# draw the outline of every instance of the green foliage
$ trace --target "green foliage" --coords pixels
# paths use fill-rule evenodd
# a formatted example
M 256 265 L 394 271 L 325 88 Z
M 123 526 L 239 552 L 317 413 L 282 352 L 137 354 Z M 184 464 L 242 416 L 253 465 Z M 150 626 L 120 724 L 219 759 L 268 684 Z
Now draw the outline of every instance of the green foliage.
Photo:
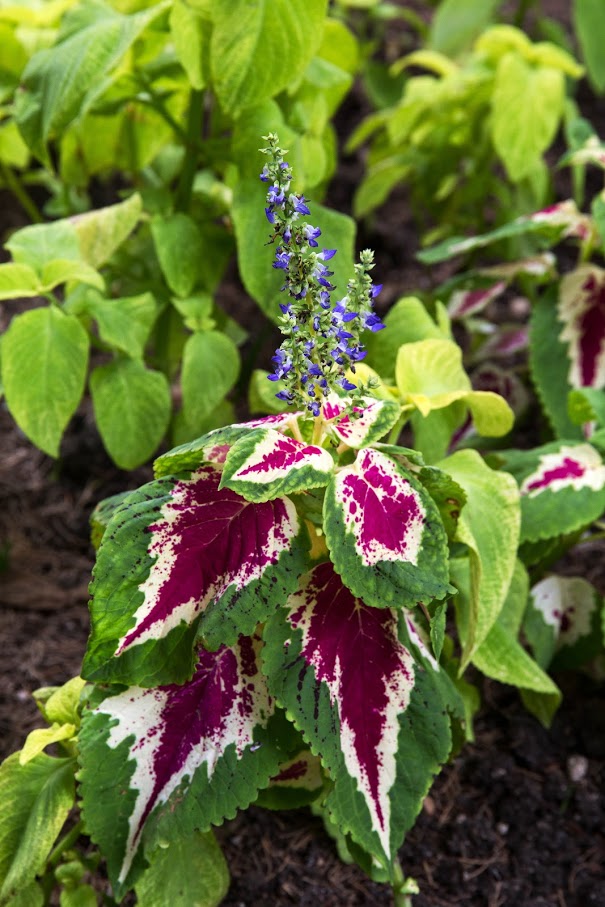
M 441 4 L 433 22 L 428 48 L 413 52 L 395 63 L 393 72 L 404 71 L 411 66 L 424 68 L 428 73 L 407 77 L 397 103 L 370 116 L 355 132 L 348 143 L 351 149 L 372 138 L 367 171 L 354 199 L 357 216 L 369 214 L 400 182 L 408 187 L 417 220 L 433 230 L 424 236 L 433 240 L 485 223 L 496 202 L 496 217 L 501 221 L 546 203 L 549 187 L 543 155 L 551 145 L 564 114 L 566 93 L 565 78 L 578 79 L 584 71 L 570 54 L 550 42 L 532 43 L 520 29 L 498 24 L 485 29 L 496 4 L 466 1 Z M 503 166 L 508 180 L 503 184 L 497 166 Z

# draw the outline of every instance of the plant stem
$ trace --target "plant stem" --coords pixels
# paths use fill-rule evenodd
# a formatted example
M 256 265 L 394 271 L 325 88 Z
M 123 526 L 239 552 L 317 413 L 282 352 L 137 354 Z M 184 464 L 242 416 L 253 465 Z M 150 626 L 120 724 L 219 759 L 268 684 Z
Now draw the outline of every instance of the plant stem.
M 82 832 L 83 828 L 83 823 L 80 819 L 72 829 L 63 836 L 56 845 L 49 856 L 47 862 L 47 866 L 53 866 L 58 863 L 63 853 L 71 847 L 76 841 Z
M 190 97 L 187 126 L 185 150 L 185 156 L 181 173 L 175 196 L 175 210 L 180 211 L 188 211 L 190 207 L 192 190 L 194 180 L 198 162 L 199 142 L 202 129 L 204 92 L 197 89 L 192 89 Z
M 526 15 L 529 8 L 533 3 L 533 0 L 520 0 L 515 16 L 514 23 L 515 26 L 520 29 L 523 29 Z
M 0 161 L 0 174 L 8 189 L 13 193 L 32 222 L 37 223 L 41 223 L 43 218 L 39 210 L 29 194 L 22 184 L 18 177 L 11 168 L 7 166 L 4 162 Z

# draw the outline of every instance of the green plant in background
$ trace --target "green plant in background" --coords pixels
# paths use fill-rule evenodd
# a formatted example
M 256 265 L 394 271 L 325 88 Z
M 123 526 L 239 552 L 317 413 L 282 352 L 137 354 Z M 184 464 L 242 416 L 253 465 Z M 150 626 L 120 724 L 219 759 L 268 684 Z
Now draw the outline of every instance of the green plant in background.
M 326 0 L 288 3 L 124 2 L 68 1 L 38 6 L 0 8 L 0 24 L 7 48 L 0 133 L 1 178 L 33 220 L 41 220 L 29 188 L 37 182 L 52 193 L 44 212 L 62 219 L 22 229 L 6 242 L 13 261 L 0 266 L 0 298 L 42 298 L 48 304 L 15 316 L 3 342 L 2 377 L 8 408 L 33 443 L 57 457 L 62 433 L 81 400 L 88 379 L 98 428 L 108 452 L 119 466 L 128 469 L 148 460 L 166 434 L 175 444 L 233 419 L 233 407 L 225 399 L 238 380 L 245 382 L 251 366 L 241 363 L 240 347 L 247 334 L 238 324 L 237 303 L 228 314 L 215 299 L 228 264 L 235 254 L 245 288 L 264 312 L 273 312 L 278 280 L 250 252 L 250 235 L 259 229 L 258 134 L 277 127 L 288 142 L 304 188 L 320 195 L 336 164 L 336 141 L 331 119 L 351 85 L 358 54 L 356 40 L 342 23 L 326 15 Z M 354 224 L 334 211 L 326 216 L 326 239 L 342 249 L 343 269 L 352 263 Z M 125 201 L 92 209 L 92 194 L 114 200 L 117 195 Z M 89 350 L 97 350 L 89 370 Z
M 392 67 L 395 72 L 411 67 L 426 69 L 428 74 L 408 77 L 398 103 L 370 115 L 357 129 L 347 144 L 351 151 L 371 138 L 366 174 L 356 194 L 354 210 L 361 217 L 385 200 L 396 185 L 407 185 L 416 220 L 424 226 L 426 242 L 483 222 L 500 221 L 545 205 L 552 189 L 544 156 L 564 118 L 566 101 L 566 78 L 578 79 L 584 71 L 569 53 L 550 42 L 533 42 L 520 30 L 508 25 L 494 25 L 480 33 L 469 52 L 456 59 L 430 46 L 408 54 Z

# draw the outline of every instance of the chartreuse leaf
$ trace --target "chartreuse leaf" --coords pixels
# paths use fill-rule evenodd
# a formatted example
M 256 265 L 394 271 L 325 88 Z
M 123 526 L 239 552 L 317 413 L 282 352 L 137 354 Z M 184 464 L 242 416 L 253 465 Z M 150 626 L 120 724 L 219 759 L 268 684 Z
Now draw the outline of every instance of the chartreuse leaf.
M 71 739 L 76 733 L 76 727 L 72 724 L 60 724 L 54 723 L 51 727 L 35 729 L 28 734 L 24 745 L 19 755 L 19 760 L 21 765 L 25 765 L 41 753 L 51 744 Z
M 516 183 L 530 174 L 543 153 L 553 141 L 562 115 L 565 99 L 565 82 L 563 72 L 551 66 L 533 65 L 518 53 L 512 52 L 504 55 L 498 62 L 492 99 L 490 124 L 494 145 L 511 179 Z
M 264 665 L 269 681 L 269 689 L 327 768 L 334 785 L 324 804 L 343 833 L 347 833 L 393 874 L 393 861 L 404 834 L 412 824 L 436 772 L 449 753 L 451 742 L 449 719 L 429 673 L 417 667 L 413 656 L 398 637 L 398 614 L 389 608 L 370 608 L 344 586 L 330 563 L 323 563 L 301 578 L 300 588 L 269 621 L 265 629 L 266 647 Z
M 153 847 L 169 842 L 177 860 L 188 837 L 197 829 L 202 832 L 246 807 L 279 770 L 280 754 L 267 730 L 275 708 L 260 668 L 261 639 L 242 636 L 233 648 L 223 646 L 213 653 L 198 649 L 194 675 L 186 684 L 143 689 L 135 686 L 104 699 L 94 710 L 85 714 L 79 739 L 81 768 L 80 775 L 84 821 L 93 841 L 99 845 L 107 861 L 109 875 L 118 897 L 138 878 L 142 862 L 140 844 L 145 836 L 154 866 Z
M 168 427 L 171 407 L 170 392 L 167 380 L 161 372 L 150 370 L 140 361 L 122 358 L 93 370 L 89 380 L 96 421 L 105 447 L 116 464 L 123 469 L 134 469 L 150 458 L 158 446 Z
M 583 433 L 580 428 L 571 421 L 567 409 L 567 398 L 570 388 L 568 377 L 570 366 L 566 346 L 561 340 L 562 325 L 557 316 L 557 288 L 553 287 L 542 296 L 532 308 L 530 327 L 529 363 L 533 382 L 547 417 L 558 436 L 566 439 L 581 438 Z
M 31 149 L 45 164 L 51 165 L 46 145 L 50 137 L 58 134 L 88 106 L 104 86 L 104 77 L 114 70 L 146 25 L 165 10 L 165 3 L 155 4 L 150 8 L 129 16 L 120 14 L 106 4 L 96 3 L 77 11 L 81 21 L 76 28 L 69 32 L 52 47 L 35 53 L 24 70 L 21 80 L 22 88 L 16 99 L 16 119 L 23 137 Z
M 323 404 L 321 410 L 322 417 L 330 426 L 332 432 L 336 439 L 351 448 L 360 448 L 376 442 L 389 432 L 400 418 L 401 408 L 398 402 L 365 397 L 360 399 L 360 404 L 350 412 L 350 400 L 331 395 Z
M 523 621 L 523 631 L 537 662 L 545 669 L 564 670 L 577 669 L 603 651 L 600 633 L 600 617 L 603 601 L 595 588 L 585 578 L 550 575 L 538 583 L 531 589 Z
M 174 214 L 154 217 L 151 222 L 151 230 L 157 255 L 165 278 L 171 290 L 179 296 L 186 297 L 192 292 L 200 276 L 200 260 L 203 254 L 202 237 L 195 222 L 187 215 L 179 212 Z
M 60 441 L 64 430 L 79 404 L 84 390 L 88 361 L 89 340 L 86 332 L 77 319 L 62 312 L 56 305 L 27 311 L 14 317 L 2 340 L 2 381 L 8 407 L 18 425 L 39 448 L 54 457 L 58 456 Z
M 123 352 L 134 359 L 141 359 L 152 328 L 159 313 L 159 306 L 152 294 L 148 292 L 135 296 L 110 299 L 95 291 L 86 289 L 83 293 L 79 292 L 70 295 L 66 303 L 66 308 L 70 313 L 78 315 L 89 314 L 97 323 L 100 338 L 112 348 Z
M 41 282 L 39 277 L 36 273 L 29 265 L 13 263 L 0 264 L 0 300 L 11 299 L 21 297 L 31 297 L 40 295 L 41 291 Z
M 306 532 L 289 497 L 253 505 L 229 489 L 219 490 L 220 471 L 209 463 L 188 477 L 159 479 L 135 491 L 117 510 L 105 532 L 97 557 L 91 589 L 92 634 L 84 663 L 83 676 L 90 679 L 126 682 L 143 686 L 187 680 L 193 668 L 193 644 L 198 630 L 214 645 L 234 642 L 241 633 L 249 633 L 273 611 L 294 587 L 306 561 L 303 546 Z
M 437 303 L 436 309 L 439 322 L 434 320 L 421 300 L 416 297 L 404 297 L 396 302 L 385 317 L 384 324 L 387 329 L 370 335 L 367 344 L 369 362 L 377 367 L 383 376 L 394 376 L 397 356 L 402 344 L 429 339 L 452 339 L 447 311 L 441 303 Z
M 572 422 L 577 425 L 583 425 L 590 422 L 596 422 L 599 427 L 605 426 L 605 390 L 587 387 L 585 387 L 576 389 L 570 392 L 568 396 L 568 413 Z
M 516 484 L 507 473 L 496 472 L 488 467 L 475 450 L 462 450 L 441 461 L 438 466 L 460 484 L 466 493 L 467 502 L 459 517 L 456 539 L 468 546 L 470 565 L 470 594 L 469 613 L 461 664 L 461 669 L 468 665 L 496 622 L 508 593 L 515 566 L 521 519 L 519 492 Z
M 113 254 L 126 239 L 138 224 L 142 213 L 142 198 L 137 192 L 124 201 L 113 205 L 83 213 L 69 219 L 79 241 L 80 250 L 83 260 L 94 268 L 99 268 L 106 264 Z
M 602 53 L 603 43 L 605 39 L 605 25 L 599 0 L 574 0 L 573 7 L 573 14 L 575 30 L 588 71 L 588 76 L 595 89 L 600 93 L 605 89 L 605 61 Z
M 74 677 L 59 687 L 42 688 L 33 692 L 36 703 L 47 721 L 61 723 L 71 723 L 78 727 L 80 722 L 80 697 L 86 683 L 81 677 Z
M 193 88 L 200 90 L 204 87 L 207 81 L 207 72 L 209 65 L 209 46 L 211 30 L 211 24 L 210 17 L 204 15 L 204 10 L 191 5 L 185 0 L 175 0 L 170 15 L 170 28 L 177 56 L 186 73 Z
M 183 407 L 187 420 L 193 424 L 200 424 L 234 387 L 240 373 L 240 357 L 235 343 L 221 331 L 212 330 L 197 332 L 188 338 L 184 348 L 181 378 L 183 398 Z
M 491 22 L 499 4 L 497 0 L 443 0 L 432 19 L 428 42 L 429 47 L 450 57 L 455 57 L 469 48 L 475 38 L 481 34 Z
M 252 5 L 244 0 L 235 0 L 227 6 L 218 3 L 212 7 L 213 28 L 210 45 L 213 86 L 222 108 L 235 116 L 246 108 L 277 94 L 302 74 L 321 41 L 327 0 L 262 0 Z
M 6 907 L 43 907 L 45 898 L 41 887 L 36 882 L 32 882 L 24 888 L 22 888 L 6 903 Z
M 228 452 L 221 479 L 220 487 L 229 488 L 241 495 L 249 501 L 262 502 L 276 497 L 326 485 L 334 468 L 334 460 L 328 450 L 293 439 L 271 428 L 259 428 L 246 434 L 236 441 Z
M 99 290 L 103 290 L 105 286 L 102 276 L 92 267 L 83 261 L 58 258 L 46 263 L 41 270 L 41 289 L 45 292 L 49 292 L 57 286 L 72 281 L 76 281 L 91 285 Z
M 19 753 L 14 753 L 0 767 L 0 799 L 3 805 L 3 819 L 0 825 L 0 903 L 5 904 L 14 895 L 31 883 L 42 870 L 54 843 L 73 805 L 75 797 L 74 780 L 74 760 L 65 758 L 57 759 L 41 754 L 24 765 L 20 764 Z
M 81 261 L 80 248 L 77 233 L 72 222 L 65 219 L 46 224 L 34 224 L 23 228 L 12 234 L 5 247 L 10 251 L 16 263 L 27 265 L 39 272 L 47 265 L 56 260 L 71 261 Z
M 198 907 L 214 907 L 222 901 L 229 888 L 229 873 L 226 861 L 212 832 L 194 831 L 187 835 L 180 836 L 154 851 L 150 859 L 150 864 L 134 886 L 138 901 L 146 907 L 163 907 L 167 904 L 177 905 L 194 905 Z
M 528 577 L 521 563 L 517 559 L 509 588 L 500 614 L 483 641 L 472 656 L 472 662 L 484 675 L 518 688 L 522 691 L 531 693 L 532 697 L 528 702 L 535 706 L 532 710 L 545 724 L 549 725 L 561 699 L 561 693 L 554 683 L 523 647 L 518 639 L 520 626 L 527 600 L 528 588 Z M 455 598 L 458 625 L 464 646 L 469 625 L 472 567 L 467 559 L 458 559 L 452 563 L 452 578 L 459 590 L 459 595 Z
M 280 431 L 287 430 L 289 422 L 302 414 L 288 412 L 266 416 L 243 423 L 236 423 L 215 429 L 194 440 L 178 446 L 157 458 L 154 462 L 154 474 L 157 478 L 185 471 L 191 471 L 206 462 L 224 463 L 229 447 L 241 436 L 260 427 L 270 427 Z
M 324 530 L 334 566 L 352 592 L 368 604 L 380 608 L 412 606 L 421 601 L 428 602 L 434 598 L 442 599 L 448 590 L 447 537 L 436 504 L 423 487 L 410 472 L 383 453 L 366 447 L 359 452 L 353 465 L 343 467 L 333 475 L 327 487 L 324 504 Z
M 507 402 L 499 395 L 492 392 L 474 391 L 462 364 L 462 352 L 459 346 L 452 341 L 443 339 L 431 339 L 405 344 L 400 348 L 397 358 L 395 373 L 396 382 L 404 404 L 412 403 L 425 418 L 433 411 L 447 407 L 459 401 L 464 402 L 470 410 L 478 433 L 485 436 L 500 436 L 505 434 L 513 427 L 514 415 Z
M 97 907 L 98 902 L 95 890 L 89 884 L 82 884 L 72 888 L 63 888 L 60 894 L 60 907 Z
M 236 236 L 240 276 L 247 291 L 268 317 L 277 320 L 280 314 L 279 303 L 283 301 L 280 289 L 283 284 L 283 277 L 278 270 L 272 268 L 276 246 L 266 243 L 272 232 L 264 213 L 266 189 L 258 178 L 239 180 L 235 191 L 231 213 Z M 338 212 L 314 203 L 312 207 L 312 222 L 320 226 L 322 233 L 322 243 L 326 248 L 337 249 L 338 253 L 330 262 L 330 268 L 334 273 L 333 282 L 344 295 L 354 264 L 355 223 L 351 218 Z M 259 155 L 259 174 L 263 164 L 263 155 Z
M 514 476 L 520 487 L 522 520 L 520 542 L 533 542 L 566 534 L 582 529 L 601 516 L 605 508 L 605 464 L 596 449 L 588 443 L 556 442 L 528 451 L 507 451 L 502 453 L 504 468 Z

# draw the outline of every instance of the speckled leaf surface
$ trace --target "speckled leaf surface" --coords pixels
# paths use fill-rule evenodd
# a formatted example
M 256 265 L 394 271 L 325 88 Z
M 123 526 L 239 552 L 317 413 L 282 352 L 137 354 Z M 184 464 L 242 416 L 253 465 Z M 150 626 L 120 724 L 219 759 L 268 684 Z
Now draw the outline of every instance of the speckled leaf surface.
M 384 454 L 370 447 L 360 451 L 354 464 L 341 469 L 333 476 L 327 489 L 324 505 L 324 524 L 326 539 L 335 568 L 351 591 L 370 605 L 383 608 L 405 606 L 444 597 L 448 589 L 447 538 L 436 504 L 412 474 Z
M 295 589 L 298 575 L 305 569 L 304 530 L 291 500 L 286 497 L 262 504 L 252 504 L 229 489 L 219 491 L 220 471 L 210 463 L 184 478 L 162 478 L 142 487 L 123 504 L 108 525 L 99 550 L 92 583 L 92 633 L 83 668 L 86 679 L 134 683 L 146 687 L 161 683 L 182 682 L 191 676 L 194 664 L 194 640 L 199 630 L 213 647 L 234 642 L 241 633 L 250 633 Z
M 411 826 L 433 777 L 450 750 L 449 720 L 426 672 L 417 667 L 411 653 L 398 638 L 398 613 L 391 609 L 369 607 L 351 594 L 328 563 L 320 565 L 301 579 L 300 588 L 267 624 L 265 665 L 271 690 L 330 773 L 334 786 L 325 804 L 342 831 L 349 832 L 356 841 L 389 869 L 405 830 Z
M 347 400 L 333 396 L 322 405 L 322 416 L 330 425 L 331 430 L 338 440 L 352 448 L 360 448 L 379 440 L 395 425 L 401 414 L 401 407 L 397 402 L 393 401 L 364 398 L 363 407 L 356 407 L 351 414 L 347 412 Z
M 561 279 L 557 309 L 559 320 L 564 323 L 559 339 L 567 344 L 567 352 L 569 361 L 568 382 L 571 387 L 576 388 L 588 387 L 597 388 L 605 388 L 605 270 L 594 265 L 585 264 L 565 275 Z
M 270 428 L 259 428 L 248 433 L 235 442 L 227 455 L 221 479 L 221 487 L 230 488 L 250 501 L 263 502 L 279 496 L 326 485 L 334 467 L 334 461 L 328 450 L 296 440 Z
M 237 809 L 245 807 L 279 770 L 280 753 L 269 741 L 266 730 L 275 709 L 260 667 L 261 640 L 256 637 L 241 637 L 234 647 L 222 647 L 213 653 L 198 649 L 195 674 L 185 685 L 165 685 L 151 690 L 133 686 L 105 699 L 85 715 L 80 736 L 81 784 L 84 820 L 91 837 L 104 851 L 112 884 L 120 895 L 134 880 L 142 864 L 140 847 L 148 821 L 155 832 L 169 840 L 234 816 Z

